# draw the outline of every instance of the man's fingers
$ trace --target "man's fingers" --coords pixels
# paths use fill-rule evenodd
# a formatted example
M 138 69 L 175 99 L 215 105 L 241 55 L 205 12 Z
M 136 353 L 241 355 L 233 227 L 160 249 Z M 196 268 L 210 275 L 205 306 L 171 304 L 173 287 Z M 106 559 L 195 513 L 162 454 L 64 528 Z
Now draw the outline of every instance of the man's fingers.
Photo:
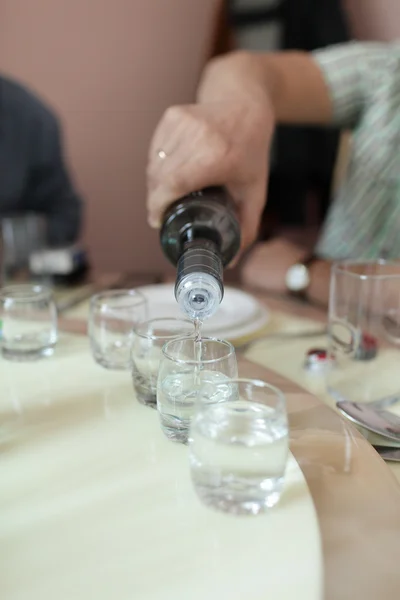
M 225 185 L 232 194 L 236 203 L 242 231 L 242 248 L 247 247 L 257 236 L 260 218 L 265 203 L 268 144 L 264 140 L 264 127 L 255 127 L 254 123 L 263 125 L 263 119 L 255 117 L 249 121 L 249 117 L 243 106 L 234 104 L 199 105 L 175 107 L 167 110 L 157 128 L 152 140 L 149 154 L 147 172 L 147 203 L 149 224 L 153 227 L 160 227 L 166 208 L 175 200 L 189 193 L 211 185 Z
M 212 185 L 221 185 L 222 181 L 218 178 L 216 173 L 212 170 L 198 171 L 198 163 L 190 161 L 181 163 L 176 166 L 172 164 L 166 173 L 161 183 L 152 188 L 148 188 L 147 204 L 148 212 L 148 221 L 151 227 L 159 227 L 164 213 L 168 206 L 176 200 L 190 193 Z
M 175 200 L 187 194 L 212 185 L 222 185 L 226 182 L 228 168 L 224 161 L 226 151 L 224 146 L 216 140 L 211 140 L 204 151 L 205 145 L 186 144 L 184 149 L 178 146 L 172 154 L 167 156 L 154 166 L 154 158 L 148 167 L 148 190 L 147 203 L 149 224 L 154 227 L 158 225 L 167 207 Z

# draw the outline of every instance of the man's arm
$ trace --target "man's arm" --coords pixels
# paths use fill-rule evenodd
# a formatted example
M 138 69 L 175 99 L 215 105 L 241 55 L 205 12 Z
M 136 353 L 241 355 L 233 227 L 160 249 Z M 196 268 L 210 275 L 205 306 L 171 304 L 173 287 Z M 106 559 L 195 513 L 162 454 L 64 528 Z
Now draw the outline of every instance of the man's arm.
M 229 101 L 230 97 L 236 97 L 252 95 L 264 99 L 272 107 L 276 122 L 287 124 L 327 125 L 333 122 L 344 127 L 352 128 L 361 116 L 371 94 L 371 73 L 380 71 L 386 66 L 391 55 L 391 48 L 386 44 L 370 43 L 346 43 L 310 53 L 294 51 L 275 53 L 257 53 L 238 51 L 212 60 L 205 69 L 199 86 L 197 99 L 201 103 Z
M 373 44 L 347 44 L 312 55 L 300 52 L 257 54 L 242 52 L 232 53 L 212 60 L 203 73 L 197 96 L 197 104 L 172 107 L 166 111 L 156 130 L 150 147 L 147 173 L 148 177 L 148 219 L 151 226 L 159 227 L 166 209 L 175 199 L 193 191 L 211 185 L 225 185 L 230 192 L 236 203 L 242 230 L 243 247 L 247 246 L 255 239 L 266 198 L 270 147 L 276 122 L 304 124 L 335 124 L 354 128 L 362 114 L 370 92 L 370 78 L 366 75 L 378 56 L 386 58 L 388 50 Z
M 325 305 L 328 305 L 329 299 L 331 269 L 332 263 L 328 260 L 318 259 L 309 266 L 310 282 L 306 295 L 307 299 L 314 303 Z
M 244 263 L 241 270 L 241 279 L 244 284 L 252 288 L 280 294 L 288 293 L 286 281 L 286 275 L 289 268 L 295 264 L 302 263 L 310 256 L 311 247 L 305 247 L 291 241 L 286 237 L 278 237 L 266 242 L 256 245 Z M 308 267 L 310 279 L 306 292 L 306 297 L 310 302 L 326 305 L 329 299 L 329 293 L 331 262 L 321 259 L 314 259 Z
M 80 233 L 82 221 L 82 200 L 75 190 L 64 162 L 60 127 L 55 116 L 48 112 L 45 118 L 38 119 L 35 126 L 32 144 L 32 163 L 23 202 L 24 209 L 42 213 L 47 217 L 48 225 L 48 241 L 53 246 L 59 246 L 68 245 L 76 241 Z
M 276 122 L 291 124 L 330 124 L 333 119 L 333 110 L 330 93 L 321 70 L 311 54 L 302 52 L 269 53 L 265 54 L 238 51 L 212 60 L 205 69 L 199 86 L 197 98 L 199 103 L 220 102 L 228 102 L 230 97 L 246 96 L 250 94 L 271 103 Z

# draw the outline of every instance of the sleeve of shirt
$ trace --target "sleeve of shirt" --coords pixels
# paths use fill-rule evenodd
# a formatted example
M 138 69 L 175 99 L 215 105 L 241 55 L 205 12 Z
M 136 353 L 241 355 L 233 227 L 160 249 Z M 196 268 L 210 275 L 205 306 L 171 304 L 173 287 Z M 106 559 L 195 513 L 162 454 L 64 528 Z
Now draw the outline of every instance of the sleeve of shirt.
M 313 55 L 322 72 L 330 93 L 333 107 L 334 123 L 343 127 L 354 128 L 362 116 L 364 110 L 372 96 L 382 70 L 386 71 L 391 62 L 392 54 L 391 45 L 371 42 L 372 43 L 349 43 L 315 51 Z

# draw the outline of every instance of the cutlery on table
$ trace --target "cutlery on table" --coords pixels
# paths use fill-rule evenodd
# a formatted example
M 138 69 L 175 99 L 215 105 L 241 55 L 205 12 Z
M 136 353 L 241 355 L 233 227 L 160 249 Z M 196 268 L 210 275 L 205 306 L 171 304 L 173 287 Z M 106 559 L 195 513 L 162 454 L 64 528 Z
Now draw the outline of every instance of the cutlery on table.
M 254 338 L 247 342 L 235 346 L 238 351 L 245 352 L 254 344 L 261 341 L 274 340 L 283 340 L 287 339 L 289 340 L 310 338 L 323 336 L 327 334 L 327 327 L 315 329 L 300 331 L 283 331 L 273 332 L 269 334 L 264 334 Z
M 134 288 L 140 286 L 150 284 L 156 284 L 160 282 L 160 276 L 142 273 L 134 274 L 103 274 L 94 281 L 87 284 L 77 289 L 75 293 L 65 299 L 61 299 L 56 302 L 59 315 L 63 314 L 82 303 L 90 299 L 92 295 L 114 288 L 126 287 L 130 287 Z
M 377 445 L 373 445 L 374 449 L 376 450 L 383 460 L 388 461 L 396 462 L 400 462 L 400 447 L 383 446 Z
M 388 439 L 396 441 L 400 443 L 400 417 L 384 409 L 396 405 L 400 400 L 400 392 L 368 403 L 361 403 L 349 401 L 341 401 L 337 402 L 337 407 L 342 414 L 356 424 L 372 432 L 380 435 Z
M 60 315 L 86 301 L 94 294 L 110 288 L 120 286 L 124 280 L 124 277 L 120 275 L 108 275 L 100 277 L 96 282 L 91 282 L 79 288 L 70 296 L 65 299 L 60 299 L 56 302 L 58 315 Z

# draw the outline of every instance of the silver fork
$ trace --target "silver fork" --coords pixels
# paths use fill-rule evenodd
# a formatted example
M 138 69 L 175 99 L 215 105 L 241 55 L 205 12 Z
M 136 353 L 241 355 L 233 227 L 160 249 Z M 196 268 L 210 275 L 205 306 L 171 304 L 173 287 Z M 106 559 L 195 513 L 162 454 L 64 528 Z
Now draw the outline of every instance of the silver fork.
M 400 418 L 395 414 L 386 410 L 400 401 L 400 393 L 384 397 L 371 402 L 365 402 L 363 403 L 343 400 L 336 403 L 340 412 L 347 418 L 363 428 L 373 432 L 387 439 L 396 441 L 398 444 L 400 441 Z

